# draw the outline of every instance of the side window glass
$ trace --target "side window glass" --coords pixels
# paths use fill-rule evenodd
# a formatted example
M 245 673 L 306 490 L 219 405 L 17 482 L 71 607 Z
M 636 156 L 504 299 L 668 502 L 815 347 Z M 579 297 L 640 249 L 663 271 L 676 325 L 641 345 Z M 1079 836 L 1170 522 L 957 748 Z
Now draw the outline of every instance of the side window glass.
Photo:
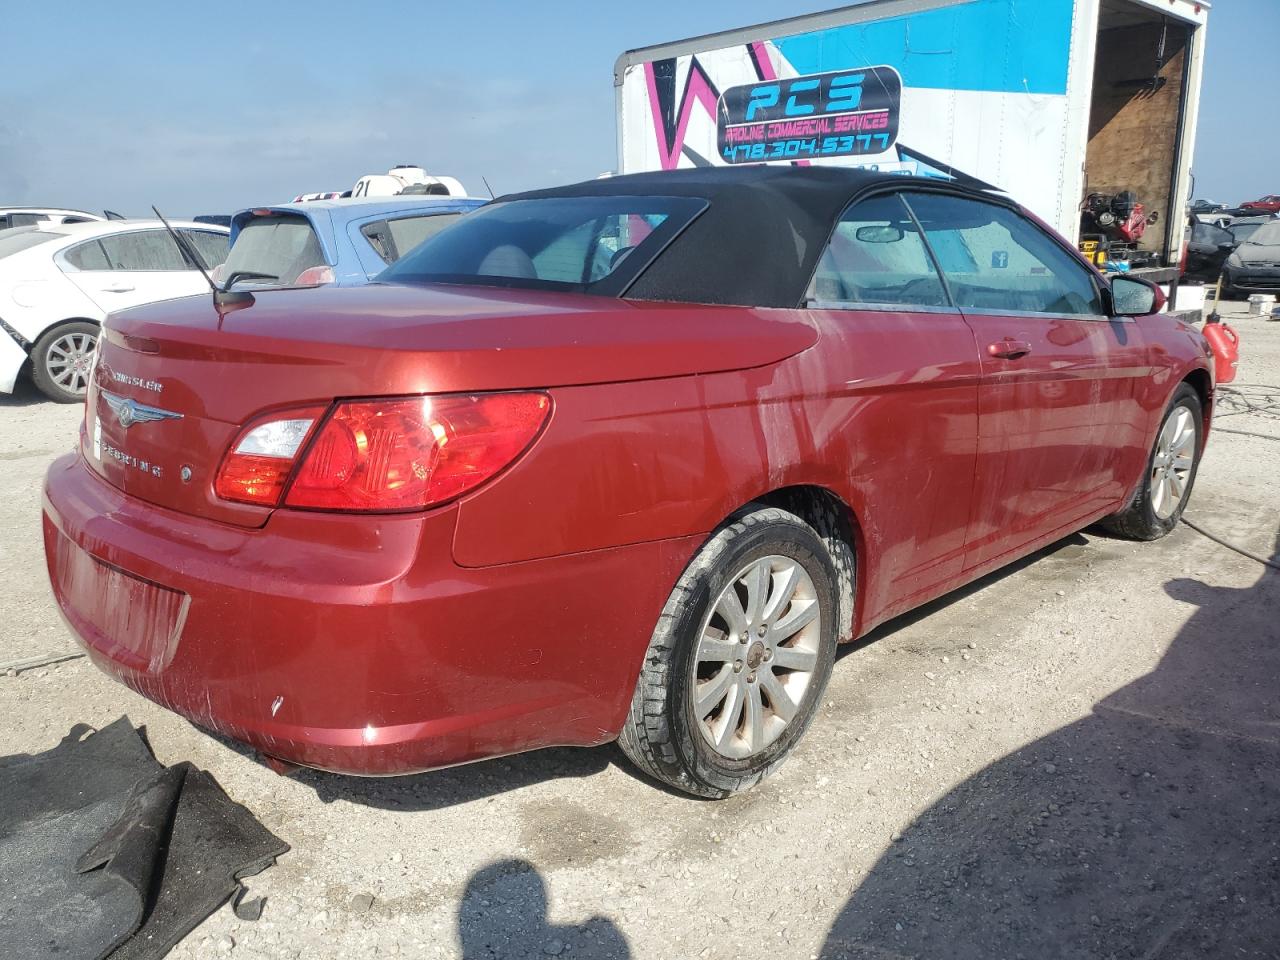
M 370 245 L 381 259 L 387 263 L 391 263 L 396 259 L 393 244 L 386 220 L 380 220 L 364 225 L 361 229 L 361 233 L 368 241 Z
M 948 298 L 918 231 L 899 196 L 892 194 L 868 199 L 851 205 L 837 223 L 830 242 L 819 261 L 807 300 L 910 306 L 949 306 Z
M 227 258 L 229 247 L 229 235 L 201 230 L 182 230 L 183 237 L 195 250 L 201 260 L 202 266 L 207 270 L 211 270 L 223 263 Z
M 957 306 L 963 309 L 1093 316 L 1104 314 L 1099 290 L 1091 273 L 1039 227 L 1005 207 L 963 198 L 932 194 L 906 194 L 906 199 L 921 225 L 945 275 Z
M 429 238 L 443 230 L 459 217 L 460 213 L 442 213 L 432 215 L 400 218 L 388 221 L 388 226 L 393 239 L 396 257 L 401 257 Z
M 91 240 L 71 248 L 64 253 L 64 260 L 71 266 L 82 271 L 105 271 L 110 269 L 110 264 L 98 240 Z
M 128 232 L 102 238 L 101 244 L 112 269 L 127 271 L 183 271 L 192 269 L 187 263 L 173 239 L 163 230 L 146 230 Z

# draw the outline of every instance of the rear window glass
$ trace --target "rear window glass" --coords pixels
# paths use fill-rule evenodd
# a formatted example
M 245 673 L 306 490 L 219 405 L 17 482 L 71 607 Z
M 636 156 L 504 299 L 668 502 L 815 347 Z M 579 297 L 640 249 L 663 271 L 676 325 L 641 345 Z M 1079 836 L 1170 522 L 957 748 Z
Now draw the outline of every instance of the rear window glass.
M 79 270 L 90 271 L 104 271 L 110 269 L 110 264 L 104 251 L 99 241 L 95 239 L 72 247 L 65 253 L 64 258 L 69 265 Z
M 437 234 L 460 216 L 461 212 L 451 212 L 404 217 L 390 220 L 380 220 L 363 226 L 360 231 L 378 255 L 385 263 L 393 263 L 415 248 L 426 239 Z
M 689 198 L 611 196 L 582 198 L 550 197 L 491 204 L 472 212 L 438 235 L 432 236 L 377 277 L 380 281 L 457 283 L 564 290 L 618 296 L 661 249 L 707 205 L 705 200 Z
M 29 229 L 10 230 L 0 234 L 0 257 L 4 257 L 66 235 L 52 231 Z
M 443 230 L 459 217 L 460 213 L 445 213 L 428 216 L 399 218 L 387 221 L 399 257 L 403 257 L 423 242 Z
M 221 275 L 227 285 L 284 286 L 294 284 L 303 272 L 314 267 L 325 266 L 326 262 L 318 239 L 308 219 L 299 215 L 275 214 L 251 218 L 239 232 L 222 267 Z

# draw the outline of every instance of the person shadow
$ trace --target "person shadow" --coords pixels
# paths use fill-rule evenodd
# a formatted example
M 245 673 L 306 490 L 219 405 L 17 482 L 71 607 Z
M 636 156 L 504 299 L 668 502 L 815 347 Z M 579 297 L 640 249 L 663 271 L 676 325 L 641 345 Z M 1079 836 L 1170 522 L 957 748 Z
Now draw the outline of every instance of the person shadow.
M 580 960 L 626 960 L 632 955 L 627 939 L 612 920 L 594 915 L 578 925 L 548 923 L 548 900 L 545 882 L 534 865 L 523 859 L 507 859 L 490 864 L 477 871 L 468 881 L 459 907 L 458 936 L 464 960 L 484 960 L 565 956 Z
M 842 909 L 828 932 L 821 955 L 826 960 L 860 960 L 915 957 L 980 958 L 1143 958 L 1147 960 L 1280 956 L 1280 574 L 1268 568 L 1247 588 L 1211 586 L 1188 577 L 1168 581 L 1165 592 L 1195 609 L 1153 671 L 1098 702 L 1089 715 L 993 763 L 933 803 L 892 843 Z

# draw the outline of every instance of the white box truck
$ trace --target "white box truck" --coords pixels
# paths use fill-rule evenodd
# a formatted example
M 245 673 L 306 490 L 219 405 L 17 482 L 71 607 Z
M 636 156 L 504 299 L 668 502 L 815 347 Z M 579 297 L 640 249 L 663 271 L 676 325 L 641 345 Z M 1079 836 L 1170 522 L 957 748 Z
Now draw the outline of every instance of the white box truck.
M 615 65 L 619 170 L 624 173 L 703 165 L 771 162 L 864 166 L 919 175 L 956 177 L 987 185 L 1010 195 L 1075 242 L 1081 241 L 1082 219 L 1091 197 L 1123 197 L 1142 203 L 1143 235 L 1128 245 L 1134 263 L 1167 268 L 1148 273 L 1156 281 L 1174 280 L 1183 245 L 1209 2 L 1201 0 L 867 0 L 834 10 L 628 51 Z

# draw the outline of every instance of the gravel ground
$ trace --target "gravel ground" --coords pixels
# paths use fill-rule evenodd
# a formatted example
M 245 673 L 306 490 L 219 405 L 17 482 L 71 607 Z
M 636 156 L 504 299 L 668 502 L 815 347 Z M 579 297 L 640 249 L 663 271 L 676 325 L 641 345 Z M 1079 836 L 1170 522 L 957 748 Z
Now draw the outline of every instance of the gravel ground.
M 637 778 L 615 749 L 553 750 L 410 778 L 369 781 L 309 772 L 281 779 L 234 745 L 213 738 L 101 676 L 82 659 L 0 678 L 0 755 L 47 750 L 77 721 L 101 726 L 124 713 L 144 726 L 159 760 L 203 766 L 294 849 L 249 885 L 268 900 L 261 920 L 243 923 L 224 907 L 174 950 L 175 957 L 568 957 L 1274 957 L 1280 938 L 1280 711 L 1274 693 L 1280 673 L 1280 576 L 1184 527 L 1157 544 L 1133 544 L 1088 531 L 881 629 L 840 657 L 821 715 L 781 773 L 747 796 L 713 804 L 666 793 Z M 80 410 L 41 402 L 29 387 L 0 403 L 4 540 L 0 568 L 8 585 L 0 661 L 75 650 L 48 593 L 39 532 L 39 483 L 48 461 L 72 445 Z M 1279 446 L 1280 410 L 1251 413 L 1239 394 L 1225 397 L 1188 517 L 1266 557 L 1280 554 Z M 1280 385 L 1280 323 L 1236 317 L 1245 344 L 1240 383 Z

